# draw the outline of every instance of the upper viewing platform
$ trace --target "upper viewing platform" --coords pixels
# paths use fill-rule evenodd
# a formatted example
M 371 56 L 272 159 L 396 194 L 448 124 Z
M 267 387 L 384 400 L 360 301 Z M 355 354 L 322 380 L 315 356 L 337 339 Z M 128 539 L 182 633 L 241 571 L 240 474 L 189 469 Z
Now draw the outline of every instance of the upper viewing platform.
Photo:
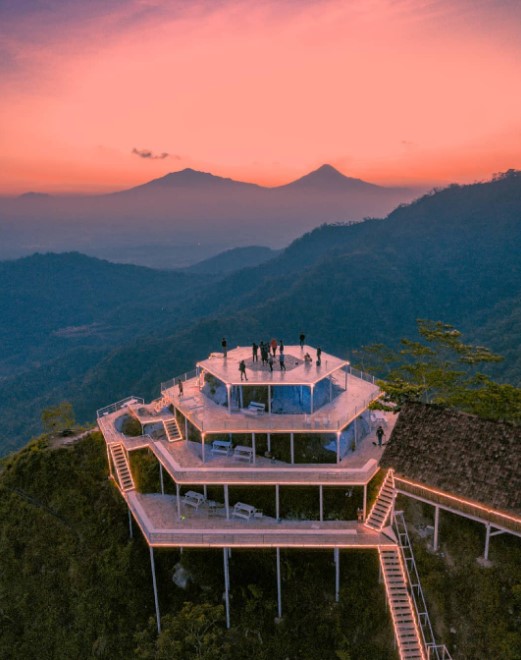
M 263 364 L 260 354 L 254 361 L 252 347 L 240 347 L 227 351 L 227 357 L 222 353 L 212 353 L 208 358 L 197 363 L 198 367 L 211 374 L 226 385 L 239 385 L 247 382 L 251 385 L 314 385 L 344 367 L 349 366 L 349 361 L 338 358 L 322 351 L 317 362 L 317 349 L 307 345 L 301 347 L 297 345 L 284 346 L 284 369 L 280 363 L 280 346 L 274 356 L 272 352 L 273 365 L 270 370 L 269 363 Z M 245 364 L 245 375 L 248 380 L 241 380 L 239 366 L 242 360 Z

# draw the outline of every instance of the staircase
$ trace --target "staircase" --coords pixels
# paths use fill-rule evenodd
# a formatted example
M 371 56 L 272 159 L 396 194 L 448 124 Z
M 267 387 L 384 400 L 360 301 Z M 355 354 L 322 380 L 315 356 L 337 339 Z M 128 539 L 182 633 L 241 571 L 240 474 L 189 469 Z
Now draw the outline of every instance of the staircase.
M 371 529 L 381 532 L 385 527 L 390 514 L 392 510 L 395 498 L 394 475 L 393 470 L 389 470 L 382 484 L 376 500 L 365 522 L 365 526 Z
M 409 583 L 411 587 L 411 592 L 424 644 L 427 650 L 429 660 L 452 660 L 449 652 L 445 645 L 436 643 L 417 569 L 413 551 L 403 513 L 403 511 L 396 511 L 394 514 L 394 523 L 403 560 Z
M 407 588 L 407 579 L 398 547 L 390 549 L 379 549 L 380 562 L 384 579 L 388 604 L 390 609 L 399 653 L 400 660 L 427 660 L 416 619 L 411 598 Z
M 174 417 L 163 422 L 164 427 L 169 442 L 174 442 L 184 439 L 180 429 L 176 418 Z
M 115 468 L 117 476 L 117 480 L 120 488 L 123 492 L 133 490 L 135 487 L 128 460 L 126 451 L 121 443 L 110 443 L 109 445 L 110 452 Z

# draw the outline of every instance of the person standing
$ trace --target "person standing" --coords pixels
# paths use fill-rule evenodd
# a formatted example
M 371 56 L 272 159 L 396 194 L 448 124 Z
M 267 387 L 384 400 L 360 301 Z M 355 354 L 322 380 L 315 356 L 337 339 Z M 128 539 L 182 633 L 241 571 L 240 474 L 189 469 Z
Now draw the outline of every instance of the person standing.
M 318 347 L 317 348 L 316 354 L 317 356 L 317 361 L 316 359 L 317 366 L 320 366 L 321 364 L 321 358 L 322 350 L 320 346 Z
M 301 350 L 303 350 L 305 342 L 305 334 L 303 333 L 302 332 L 299 336 L 299 341 Z
M 270 352 L 268 355 L 268 363 L 270 370 L 270 372 L 273 372 L 273 365 L 274 359 L 273 361 L 273 356 Z
M 376 431 L 376 435 L 378 440 L 378 446 L 381 447 L 382 447 L 382 441 L 384 434 L 385 436 L 385 432 L 383 429 L 381 425 L 379 425 Z
M 246 368 L 245 361 L 243 360 L 241 360 L 239 364 L 239 369 L 241 376 L 240 375 L 241 381 L 245 380 L 248 381 L 248 379 L 246 375 Z
M 179 394 L 179 398 L 182 398 L 184 392 L 183 385 L 182 381 L 180 380 L 179 379 L 178 386 Z
M 279 342 L 279 349 L 280 353 L 283 353 L 284 349 L 284 343 L 282 339 L 280 339 Z
M 252 361 L 254 362 L 258 362 L 258 350 L 259 346 L 254 342 L 252 344 Z
M 276 339 L 272 339 L 270 343 L 271 348 L 273 355 L 273 357 L 275 357 L 277 349 L 277 341 Z
M 282 371 L 286 371 L 285 362 L 285 355 L 283 351 L 281 351 L 279 355 L 279 360 L 280 370 Z
M 222 350 L 224 358 L 227 358 L 227 341 L 225 337 L 223 337 L 221 343 Z

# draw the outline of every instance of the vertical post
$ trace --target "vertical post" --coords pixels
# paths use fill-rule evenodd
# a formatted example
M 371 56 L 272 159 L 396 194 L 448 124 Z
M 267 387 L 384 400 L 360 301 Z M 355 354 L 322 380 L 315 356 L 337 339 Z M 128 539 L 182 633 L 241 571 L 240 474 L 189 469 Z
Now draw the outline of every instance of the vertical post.
M 271 452 L 271 433 L 268 432 L 267 435 L 267 449 L 270 454 Z
M 224 575 L 225 585 L 225 602 L 226 622 L 226 626 L 229 630 L 230 626 L 230 612 L 229 593 L 230 581 L 229 577 L 228 548 L 223 548 Z
M 243 387 L 241 384 L 239 389 L 240 401 L 240 408 L 242 409 L 244 406 L 244 398 Z
M 366 520 L 367 506 L 367 484 L 368 483 L 364 484 L 363 499 L 363 517 L 364 521 Z
M 278 618 L 281 619 L 282 615 L 282 610 L 281 587 L 281 577 L 280 554 L 280 549 L 278 546 L 276 549 L 277 577 L 277 606 Z
M 181 518 L 181 506 L 180 491 L 180 487 L 179 483 L 176 483 L 176 498 L 177 508 L 178 520 L 182 519 Z
M 186 416 L 185 417 L 185 439 L 187 442 L 188 438 L 188 420 Z
M 486 523 L 486 535 L 485 542 L 484 559 L 488 561 L 489 553 L 489 548 L 491 532 L 491 527 L 490 523 Z
M 340 458 L 340 440 L 341 432 L 337 430 L 336 437 L 336 463 L 339 464 L 341 459 Z
M 271 416 L 271 387 L 272 386 L 268 385 L 268 412 Z
M 161 632 L 161 624 L 159 607 L 157 589 L 155 569 L 154 556 L 153 551 L 153 547 L 150 547 L 150 552 L 151 570 L 152 574 L 154 595 L 156 616 L 157 628 L 158 634 L 162 633 Z
M 348 372 L 346 368 L 345 373 L 345 391 L 347 391 L 348 377 Z
M 231 412 L 231 388 L 229 384 L 226 384 L 227 395 L 228 411 L 230 414 Z
M 229 504 L 229 493 L 228 486 L 226 483 L 224 486 L 225 512 L 226 512 L 226 519 L 230 519 Z
M 358 416 L 354 421 L 354 435 L 355 447 L 357 447 L 358 441 Z
M 163 467 L 161 463 L 159 463 L 159 468 L 160 482 L 161 492 L 163 496 L 164 494 L 164 484 L 163 471 Z
M 439 542 L 439 516 L 440 510 L 439 506 L 435 506 L 434 525 L 433 551 L 437 551 L 438 550 Z
M 291 433 L 290 434 L 290 460 L 291 464 L 294 464 L 294 436 L 293 432 Z
M 330 376 L 329 382 L 329 386 L 330 402 L 332 401 L 332 380 Z
M 207 484 L 203 485 L 203 494 L 206 501 L 207 498 L 207 485 L 205 485 Z
M 382 565 L 380 560 L 379 562 L 379 569 L 378 580 L 379 584 L 382 584 L 383 580 Z
M 319 519 L 322 523 L 323 519 L 323 486 L 321 483 L 319 486 Z
M 275 501 L 276 517 L 277 523 L 280 519 L 280 499 L 279 484 L 275 484 Z
M 203 432 L 202 434 L 201 432 L 202 448 L 202 459 L 203 465 L 205 462 L 205 438 L 206 434 Z
M 340 574 L 339 551 L 339 547 L 334 549 L 335 573 L 335 602 L 339 603 L 340 587 Z
M 257 464 L 256 463 L 256 441 L 255 432 L 252 432 L 252 440 L 253 460 L 253 465 Z
M 110 477 L 113 477 L 113 474 L 111 457 L 108 443 L 107 442 L 106 446 L 108 462 L 109 472 Z
M 313 414 L 314 410 L 314 386 L 315 385 L 311 384 L 310 389 L 310 413 Z
M 130 510 L 131 509 L 128 509 L 128 513 L 129 531 L 129 538 L 132 539 L 133 539 L 133 531 L 132 516 Z

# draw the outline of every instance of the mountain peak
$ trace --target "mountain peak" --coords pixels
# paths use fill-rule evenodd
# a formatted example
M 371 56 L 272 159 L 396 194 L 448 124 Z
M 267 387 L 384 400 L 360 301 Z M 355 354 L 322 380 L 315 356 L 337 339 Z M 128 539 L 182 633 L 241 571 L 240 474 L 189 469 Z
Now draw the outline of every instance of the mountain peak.
M 344 192 L 350 191 L 376 189 L 380 187 L 373 184 L 368 183 L 360 179 L 345 176 L 337 169 L 328 163 L 323 165 L 298 179 L 280 188 L 287 188 L 314 189 L 319 187 L 324 190 Z

